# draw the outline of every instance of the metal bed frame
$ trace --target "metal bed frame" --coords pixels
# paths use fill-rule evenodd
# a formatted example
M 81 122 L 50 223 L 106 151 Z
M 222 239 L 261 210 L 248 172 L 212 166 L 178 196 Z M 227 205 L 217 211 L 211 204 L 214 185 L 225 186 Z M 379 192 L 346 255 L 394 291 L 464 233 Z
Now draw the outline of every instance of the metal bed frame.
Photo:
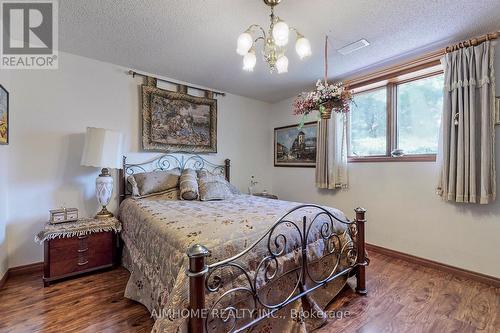
M 271 317 L 278 311 L 293 302 L 301 300 L 307 301 L 308 294 L 336 279 L 346 276 L 356 276 L 356 292 L 362 295 L 366 294 L 366 266 L 370 263 L 366 253 L 365 234 L 366 210 L 359 207 L 355 209 L 355 217 L 353 221 L 340 219 L 321 206 L 305 204 L 295 207 L 279 218 L 260 238 L 237 255 L 208 265 L 207 260 L 211 253 L 205 246 L 198 244 L 191 246 L 186 252 L 189 262 L 189 268 L 186 273 L 189 278 L 189 315 L 188 332 L 193 333 L 209 332 L 209 322 L 216 307 L 222 305 L 226 318 L 220 318 L 228 328 L 227 332 L 244 332 L 266 318 Z M 276 304 L 267 304 L 259 295 L 257 276 L 263 275 L 267 281 L 277 280 L 285 275 L 278 276 L 279 266 L 279 258 L 290 252 L 285 252 L 288 240 L 284 234 L 279 232 L 279 227 L 285 224 L 291 226 L 300 241 L 300 263 L 290 272 L 295 274 L 297 281 L 289 295 Z M 223 175 L 230 181 L 230 160 L 226 159 L 223 165 L 218 165 L 208 161 L 199 155 L 188 155 L 181 154 L 165 154 L 150 161 L 138 164 L 127 164 L 124 156 L 121 177 L 120 195 L 121 201 L 130 194 L 127 188 L 127 177 L 135 173 L 148 171 L 191 168 L 197 170 L 205 170 Z M 319 260 L 329 257 L 334 258 L 334 263 L 326 277 L 316 278 L 310 272 L 309 267 L 312 263 L 308 258 L 308 241 L 311 237 L 325 243 L 325 252 Z M 238 294 L 245 293 L 252 302 L 252 318 L 240 324 L 236 314 L 237 308 L 235 304 L 223 305 Z M 260 244 L 267 248 L 266 254 L 260 261 L 254 273 L 244 264 L 244 256 Z M 224 291 L 222 287 L 224 278 L 222 272 L 225 268 L 231 270 L 243 277 L 244 285 Z M 300 222 L 291 219 L 292 214 L 299 215 L 301 210 L 314 208 L 317 212 L 313 218 L 303 217 Z M 207 294 L 220 294 L 211 307 L 207 309 L 206 298 Z M 334 224 L 345 225 L 344 231 L 338 231 Z M 350 239 L 342 245 L 341 239 Z M 319 234 L 311 235 L 315 230 L 319 230 Z M 345 264 L 340 266 L 343 259 Z M 257 308 L 264 310 L 257 312 Z

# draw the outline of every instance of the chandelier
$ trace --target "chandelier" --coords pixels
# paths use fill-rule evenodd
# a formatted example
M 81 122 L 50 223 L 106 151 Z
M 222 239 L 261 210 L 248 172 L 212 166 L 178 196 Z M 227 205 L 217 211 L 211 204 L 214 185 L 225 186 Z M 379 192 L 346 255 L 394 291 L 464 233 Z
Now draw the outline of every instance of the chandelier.
M 247 30 L 238 37 L 236 52 L 243 57 L 243 70 L 252 72 L 255 67 L 257 59 L 255 49 L 255 44 L 262 39 L 264 45 L 262 52 L 263 58 L 268 64 L 271 72 L 286 73 L 288 70 L 288 59 L 285 54 L 289 38 L 290 31 L 295 32 L 296 37 L 295 49 L 301 60 L 311 55 L 311 46 L 309 41 L 293 27 L 289 27 L 287 23 L 274 14 L 274 7 L 279 4 L 281 0 L 263 0 L 265 4 L 271 7 L 270 22 L 270 26 L 267 33 L 260 25 L 256 24 L 250 25 Z

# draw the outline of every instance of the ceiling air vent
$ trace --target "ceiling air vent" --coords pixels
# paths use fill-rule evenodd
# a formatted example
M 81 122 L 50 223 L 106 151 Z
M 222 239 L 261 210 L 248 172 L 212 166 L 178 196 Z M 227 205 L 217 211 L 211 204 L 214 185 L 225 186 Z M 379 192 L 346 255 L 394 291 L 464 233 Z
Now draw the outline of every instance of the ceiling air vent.
M 358 50 L 368 46 L 371 44 L 365 39 L 361 39 L 361 40 L 355 42 L 347 45 L 337 51 L 343 55 L 347 55 Z

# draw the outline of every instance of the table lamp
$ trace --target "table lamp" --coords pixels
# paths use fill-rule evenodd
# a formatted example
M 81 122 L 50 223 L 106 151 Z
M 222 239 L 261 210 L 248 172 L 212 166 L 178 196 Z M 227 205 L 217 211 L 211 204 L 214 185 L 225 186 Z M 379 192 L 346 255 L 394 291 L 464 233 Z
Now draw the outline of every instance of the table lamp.
M 93 167 L 102 168 L 101 173 L 96 180 L 96 195 L 99 203 L 103 208 L 95 217 L 99 219 L 113 217 L 112 213 L 108 211 L 106 207 L 110 201 L 113 191 L 113 179 L 108 169 L 121 169 L 122 151 L 122 135 L 120 132 L 101 128 L 87 127 L 86 131 L 84 148 L 80 165 Z

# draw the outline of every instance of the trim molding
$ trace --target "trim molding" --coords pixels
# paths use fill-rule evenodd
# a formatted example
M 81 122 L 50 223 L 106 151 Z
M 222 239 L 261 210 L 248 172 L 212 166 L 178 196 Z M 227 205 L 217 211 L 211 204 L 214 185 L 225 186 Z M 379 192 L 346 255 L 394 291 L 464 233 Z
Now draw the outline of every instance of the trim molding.
M 427 259 L 419 257 L 371 244 L 366 244 L 366 249 L 398 259 L 404 260 L 413 263 L 423 266 L 443 271 L 454 275 L 473 280 L 498 288 L 500 288 L 500 278 L 495 277 L 452 266 Z
M 25 265 L 9 268 L 8 272 L 9 276 L 15 276 L 34 273 L 38 272 L 42 273 L 44 264 L 43 262 L 37 262 L 31 264 Z
M 397 81 L 396 77 L 402 77 L 411 73 L 417 72 L 421 75 L 427 75 L 431 73 L 438 73 L 442 71 L 440 60 L 440 58 L 444 53 L 438 51 L 406 62 L 384 68 L 380 70 L 353 78 L 345 80 L 346 85 L 351 89 L 359 88 L 365 86 L 373 85 L 377 83 L 395 79 Z
M 4 274 L 2 278 L 0 280 L 0 288 L 1 290 L 4 285 L 8 277 L 8 269 Z
M 405 155 L 400 157 L 384 156 L 368 156 L 364 157 L 352 156 L 348 156 L 348 163 L 354 163 L 385 162 L 436 162 L 436 154 L 422 154 L 420 155 Z
M 500 278 L 495 277 L 452 266 L 427 259 L 415 256 L 394 250 L 389 249 L 379 246 L 367 243 L 365 249 L 389 256 L 394 258 L 403 260 L 427 267 L 443 271 L 458 276 L 473 280 L 499 288 L 500 288 Z M 9 276 L 15 276 L 34 273 L 38 272 L 43 273 L 43 262 L 9 268 L 0 281 L 0 288 L 2 288 Z
M 43 272 L 43 267 L 44 263 L 42 262 L 36 262 L 38 263 L 33 263 L 31 264 L 14 267 L 8 269 L 4 276 L 0 281 L 0 288 L 2 288 L 9 277 L 35 273 L 39 272 L 41 275 Z

